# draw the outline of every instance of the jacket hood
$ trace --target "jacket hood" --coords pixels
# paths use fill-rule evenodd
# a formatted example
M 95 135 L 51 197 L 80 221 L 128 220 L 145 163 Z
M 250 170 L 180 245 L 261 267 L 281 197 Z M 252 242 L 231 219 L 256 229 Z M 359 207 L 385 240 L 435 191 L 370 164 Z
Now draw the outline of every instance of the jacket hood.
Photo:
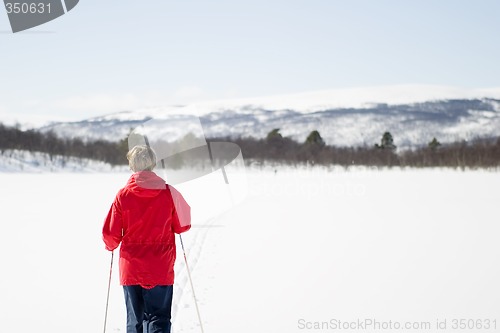
M 166 189 L 166 184 L 164 180 L 151 171 L 142 171 L 134 173 L 129 179 L 126 188 L 133 193 L 141 197 L 153 197 L 159 195 L 161 191 Z

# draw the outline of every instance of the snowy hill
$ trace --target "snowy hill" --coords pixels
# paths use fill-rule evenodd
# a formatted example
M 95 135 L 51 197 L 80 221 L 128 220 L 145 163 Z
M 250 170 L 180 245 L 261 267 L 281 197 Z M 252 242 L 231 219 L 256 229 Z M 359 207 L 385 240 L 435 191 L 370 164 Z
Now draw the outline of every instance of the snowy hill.
M 207 137 L 248 136 L 263 138 L 274 128 L 280 128 L 282 134 L 302 142 L 312 130 L 318 130 L 328 144 L 343 146 L 372 145 L 379 141 L 383 132 L 389 131 L 394 135 L 396 145 L 401 148 L 425 145 L 434 137 L 443 143 L 483 137 L 498 136 L 500 132 L 500 89 L 478 90 L 466 90 L 429 86 L 396 86 L 368 89 L 348 89 L 253 99 L 202 103 L 185 106 L 173 106 L 127 111 L 70 123 L 56 123 L 40 128 L 44 131 L 52 130 L 61 137 L 84 137 L 90 139 L 103 139 L 115 141 L 125 138 L 131 129 L 152 118 L 169 119 L 173 133 L 189 117 L 198 116 Z

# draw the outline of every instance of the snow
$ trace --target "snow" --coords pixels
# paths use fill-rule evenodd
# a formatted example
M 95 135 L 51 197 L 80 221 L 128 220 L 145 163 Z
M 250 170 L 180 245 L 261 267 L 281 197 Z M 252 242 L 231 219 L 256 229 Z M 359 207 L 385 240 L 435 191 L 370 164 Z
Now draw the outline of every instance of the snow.
M 199 119 L 206 137 L 249 137 L 264 138 L 271 130 L 279 128 L 282 134 L 302 143 L 312 130 L 318 130 L 327 144 L 339 146 L 372 146 L 379 141 L 382 133 L 389 131 L 393 134 L 397 147 L 402 150 L 425 146 L 435 136 L 442 144 L 477 138 L 497 136 L 500 123 L 499 101 L 491 98 L 500 98 L 500 89 L 466 89 L 437 86 L 405 85 L 395 86 L 342 89 L 269 97 L 201 103 L 184 106 L 167 106 L 123 112 L 71 123 L 57 123 L 41 128 L 42 132 L 51 130 L 63 137 L 117 141 L 126 137 L 130 130 L 151 119 L 161 120 L 163 130 L 167 128 L 173 138 L 178 137 L 187 122 L 194 118 Z
M 500 324 L 500 265 L 499 223 L 497 216 L 500 179 L 497 172 L 487 171 L 423 170 L 391 170 L 314 168 L 248 168 L 245 173 L 232 172 L 228 182 L 238 184 L 233 188 L 211 186 L 222 177 L 217 174 L 176 186 L 193 206 L 193 229 L 183 236 L 205 331 L 218 333 L 334 331 L 302 328 L 301 324 L 319 324 L 333 320 L 354 321 L 369 318 L 383 322 L 431 322 L 432 328 L 426 332 L 436 332 L 436 320 L 447 320 L 449 330 L 453 318 L 497 320 L 497 332 Z M 130 174 L 123 172 L 89 173 L 18 173 L 0 173 L 3 238 L 0 244 L 0 283 L 2 331 L 25 332 L 77 333 L 102 332 L 110 261 L 110 254 L 104 250 L 101 235 L 102 223 L 117 190 L 124 185 Z M 173 332 L 200 332 L 181 250 L 178 245 L 174 299 Z M 125 332 L 125 315 L 123 293 L 118 283 L 118 269 L 115 257 L 108 321 L 108 332 Z
M 223 109 L 232 109 L 246 105 L 258 106 L 264 109 L 272 109 L 276 110 L 291 109 L 304 113 L 310 113 L 329 109 L 350 108 L 370 108 L 380 104 L 394 105 L 409 104 L 454 99 L 463 99 L 500 98 L 500 87 L 480 89 L 470 89 L 450 86 L 414 84 L 404 84 L 402 85 L 372 86 L 332 89 L 289 94 L 241 99 L 214 101 L 189 105 L 189 109 L 194 109 L 194 114 L 201 115 Z

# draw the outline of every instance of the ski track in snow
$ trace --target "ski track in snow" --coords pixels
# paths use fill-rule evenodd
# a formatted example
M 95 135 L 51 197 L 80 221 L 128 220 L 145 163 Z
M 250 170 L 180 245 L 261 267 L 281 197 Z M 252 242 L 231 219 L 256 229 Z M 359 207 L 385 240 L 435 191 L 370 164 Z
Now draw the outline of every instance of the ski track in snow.
M 178 249 L 178 255 L 176 261 L 176 281 L 174 287 L 174 291 L 175 299 L 172 306 L 172 322 L 176 323 L 177 314 L 185 308 L 189 308 L 194 301 L 190 283 L 183 255 L 182 248 L 177 244 Z M 199 225 L 195 225 L 188 233 L 183 235 L 183 240 L 186 251 L 186 256 L 190 271 L 192 276 L 196 274 L 196 268 L 206 240 L 210 227 L 218 220 L 215 218 L 211 218 L 206 223 Z M 200 302 L 200 294 L 195 283 L 193 283 L 197 301 Z M 179 329 L 179 332 L 183 332 L 185 329 Z M 176 332 L 175 328 L 173 328 L 172 333 Z M 178 239 L 177 243 L 181 243 L 179 239 Z

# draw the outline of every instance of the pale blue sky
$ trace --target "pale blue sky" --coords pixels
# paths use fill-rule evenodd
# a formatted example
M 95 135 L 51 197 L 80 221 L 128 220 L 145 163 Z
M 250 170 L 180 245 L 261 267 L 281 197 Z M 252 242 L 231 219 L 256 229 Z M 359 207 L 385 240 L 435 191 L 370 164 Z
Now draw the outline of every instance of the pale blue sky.
M 74 120 L 147 105 L 164 105 L 212 99 L 237 98 L 300 92 L 336 88 L 401 84 L 433 84 L 473 88 L 500 87 L 500 18 L 500 0 L 418 0 L 263 0 L 121 1 L 83 0 L 69 13 L 51 22 L 23 33 L 11 34 L 6 12 L 0 13 L 0 43 L 1 51 L 0 74 L 0 117 L 24 119 L 65 119 Z

